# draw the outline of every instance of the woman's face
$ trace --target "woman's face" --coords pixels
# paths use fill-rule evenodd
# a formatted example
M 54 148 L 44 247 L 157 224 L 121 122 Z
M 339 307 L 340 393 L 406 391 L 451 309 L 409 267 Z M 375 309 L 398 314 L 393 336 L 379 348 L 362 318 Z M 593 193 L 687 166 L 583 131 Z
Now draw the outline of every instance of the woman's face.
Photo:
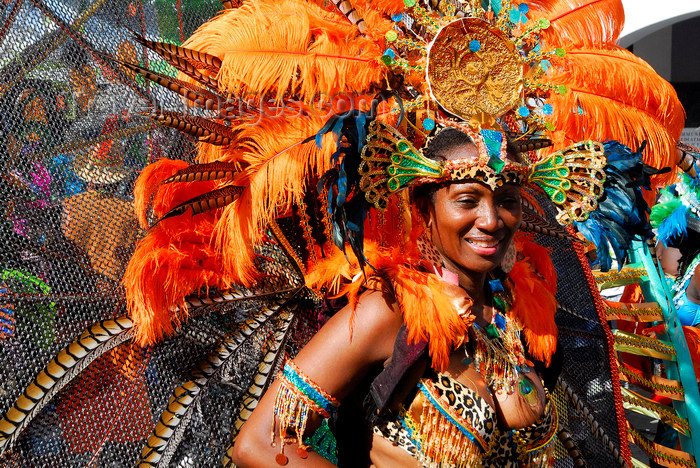
M 428 210 L 429 226 L 431 230 L 434 244 L 448 264 L 465 272 L 486 273 L 499 266 L 514 235 L 520 227 L 522 216 L 520 186 L 508 184 L 493 191 L 485 184 L 474 181 L 450 183 L 436 191 Z M 446 159 L 477 157 L 477 149 L 472 145 L 463 145 L 453 149 L 445 155 Z
M 679 275 L 680 266 L 680 262 L 682 255 L 679 249 L 674 247 L 665 247 L 663 242 L 659 242 L 656 247 L 657 257 L 663 271 L 667 274 L 674 276 Z

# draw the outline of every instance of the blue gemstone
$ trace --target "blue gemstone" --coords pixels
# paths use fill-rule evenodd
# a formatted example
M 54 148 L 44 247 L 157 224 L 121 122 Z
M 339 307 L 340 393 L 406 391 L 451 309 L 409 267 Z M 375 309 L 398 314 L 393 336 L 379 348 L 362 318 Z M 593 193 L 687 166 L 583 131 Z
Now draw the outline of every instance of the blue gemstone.
M 481 46 L 480 42 L 477 40 L 472 40 L 471 42 L 470 40 L 469 47 L 470 51 L 474 53 L 480 50 Z
M 497 312 L 494 315 L 494 324 L 499 328 L 502 330 L 506 330 L 506 322 L 505 317 L 501 314 Z
M 504 288 L 502 283 L 500 279 L 496 279 L 492 280 L 489 280 L 489 287 L 491 291 L 492 295 L 494 293 L 504 292 Z

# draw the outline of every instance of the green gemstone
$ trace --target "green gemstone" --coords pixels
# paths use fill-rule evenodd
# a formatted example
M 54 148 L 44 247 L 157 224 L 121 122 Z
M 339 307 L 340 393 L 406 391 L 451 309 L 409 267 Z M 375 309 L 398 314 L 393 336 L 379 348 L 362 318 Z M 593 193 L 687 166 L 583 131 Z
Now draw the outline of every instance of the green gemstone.
M 410 8 L 416 5 L 416 0 L 404 0 L 404 3 L 406 7 Z
M 550 122 L 546 122 L 546 124 L 545 126 L 548 131 L 553 131 L 555 130 L 555 126 Z
M 493 339 L 499 337 L 499 333 L 497 327 L 493 323 L 488 325 L 485 329 L 486 335 L 488 338 Z
M 385 35 L 386 40 L 390 42 L 396 41 L 398 39 L 398 35 L 396 31 L 392 30 L 389 30 Z
M 405 153 L 410 150 L 410 147 L 408 143 L 404 141 L 399 141 L 397 145 L 397 147 L 400 152 Z
M 565 95 L 568 91 L 568 89 L 566 85 L 559 85 L 557 88 L 558 93 L 561 95 Z
M 394 64 L 394 60 L 389 56 L 387 55 L 385 55 L 381 57 L 382 62 L 386 65 L 389 66 Z
M 544 18 L 543 18 L 539 20 L 538 24 L 541 29 L 546 29 L 550 27 L 550 22 L 548 19 Z
M 564 57 L 566 55 L 566 51 L 562 48 L 556 48 L 555 51 L 556 55 L 560 57 Z
M 490 157 L 488 162 L 487 165 L 497 173 L 500 173 L 503 168 L 505 164 L 505 162 L 499 158 L 495 157 Z
M 493 303 L 497 310 L 504 312 L 505 312 L 506 308 L 505 302 L 502 298 L 498 297 L 494 297 L 493 299 Z

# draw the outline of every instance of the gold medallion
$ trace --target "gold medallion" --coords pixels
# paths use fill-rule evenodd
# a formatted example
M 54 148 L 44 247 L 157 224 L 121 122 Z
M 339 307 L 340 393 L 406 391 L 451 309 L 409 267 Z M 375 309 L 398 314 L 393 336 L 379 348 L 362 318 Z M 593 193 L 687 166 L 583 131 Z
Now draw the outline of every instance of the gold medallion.
M 427 78 L 433 98 L 447 111 L 465 120 L 482 113 L 496 118 L 514 108 L 519 100 L 523 84 L 523 64 L 519 53 L 513 42 L 507 38 L 502 31 L 482 20 L 474 18 L 464 18 L 450 23 L 439 31 L 430 47 L 428 57 Z

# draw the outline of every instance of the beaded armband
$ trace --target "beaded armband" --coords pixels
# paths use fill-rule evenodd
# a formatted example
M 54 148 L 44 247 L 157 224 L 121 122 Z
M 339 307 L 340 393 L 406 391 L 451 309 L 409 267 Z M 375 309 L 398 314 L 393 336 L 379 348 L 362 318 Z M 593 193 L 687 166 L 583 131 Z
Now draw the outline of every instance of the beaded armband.
M 336 411 L 340 403 L 332 396 L 319 387 L 299 370 L 292 361 L 287 361 L 278 376 L 280 386 L 274 404 L 274 417 L 272 425 L 271 438 L 273 445 L 275 424 L 279 421 L 279 431 L 281 442 L 280 453 L 276 456 L 276 460 L 279 465 L 285 465 L 289 459 L 284 455 L 285 444 L 298 443 L 297 453 L 302 458 L 307 458 L 309 447 L 303 443 L 303 437 L 308 420 L 310 410 L 326 418 Z

